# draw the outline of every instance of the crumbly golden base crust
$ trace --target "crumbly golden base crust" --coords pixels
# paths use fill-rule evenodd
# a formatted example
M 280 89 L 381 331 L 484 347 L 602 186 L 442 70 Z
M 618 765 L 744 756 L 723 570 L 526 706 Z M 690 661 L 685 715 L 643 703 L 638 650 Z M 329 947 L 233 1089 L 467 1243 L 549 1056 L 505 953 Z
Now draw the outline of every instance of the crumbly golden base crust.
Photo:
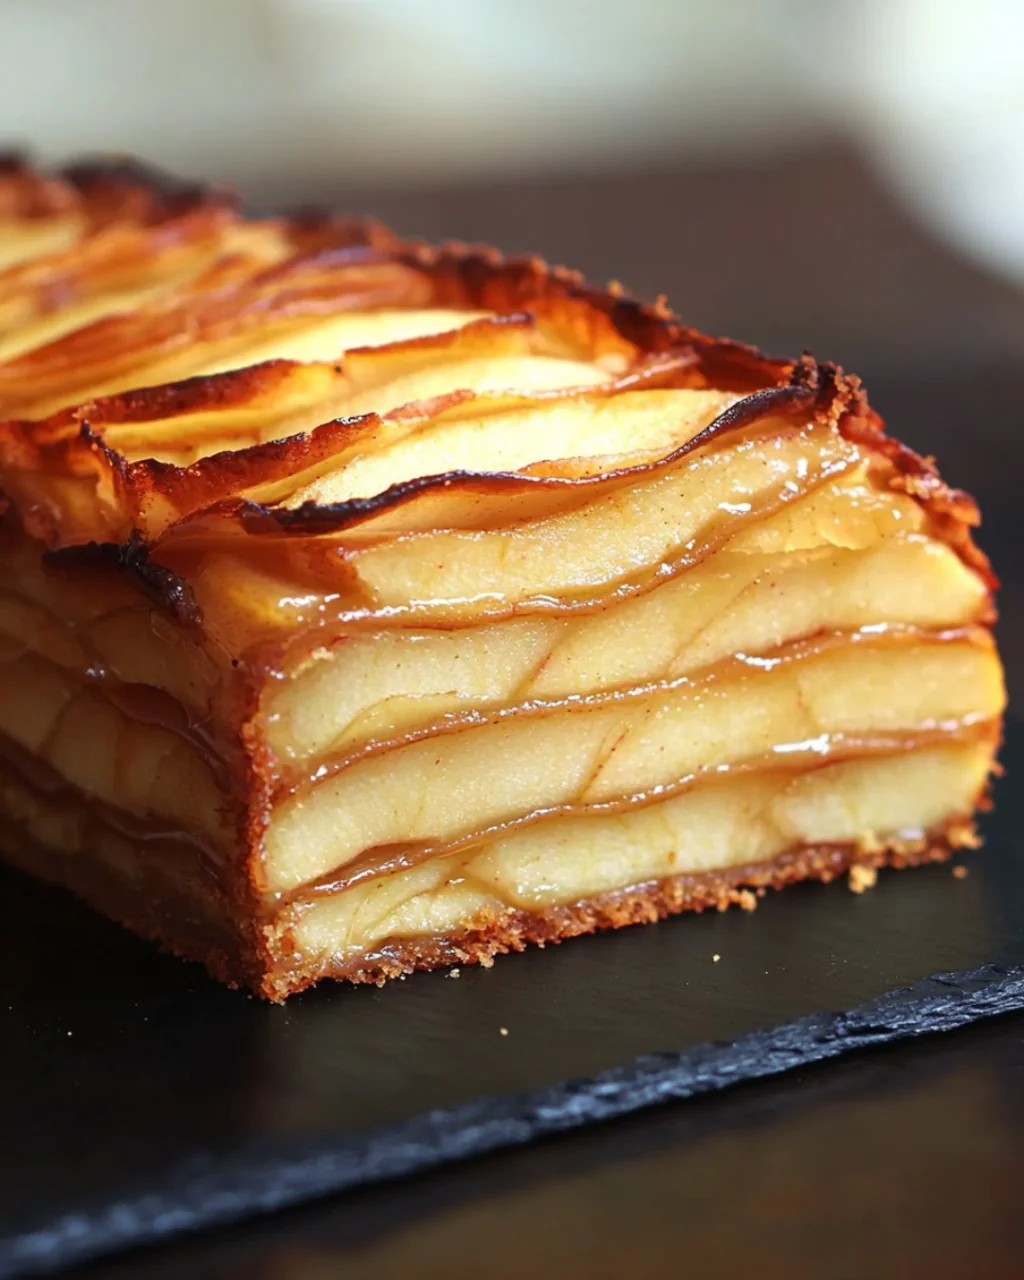
M 277 1002 L 326 978 L 379 985 L 417 970 L 476 963 L 491 966 L 494 956 L 602 930 L 653 922 L 685 911 L 724 910 L 733 905 L 752 911 L 765 893 L 805 879 L 827 883 L 845 873 L 851 873 L 851 888 L 860 893 L 873 879 L 873 872 L 882 867 L 902 868 L 946 861 L 959 849 L 976 848 L 979 842 L 972 820 L 965 818 L 949 821 L 943 829 L 919 840 L 891 840 L 881 845 L 816 845 L 797 848 L 765 862 L 706 872 L 683 874 L 572 904 L 534 911 L 508 910 L 474 922 L 474 927 L 455 937 L 395 939 L 353 962 L 315 956 L 291 970 L 267 973 L 260 984 L 260 993 Z
M 686 911 L 724 910 L 733 905 L 752 911 L 765 893 L 805 879 L 828 882 L 851 871 L 851 887 L 859 891 L 872 881 L 871 871 L 885 867 L 901 868 L 946 861 L 957 850 L 979 845 L 971 819 L 961 817 L 920 841 L 892 840 L 879 846 L 815 845 L 795 849 L 768 861 L 709 872 L 682 874 L 573 904 L 532 911 L 510 909 L 473 922 L 473 927 L 455 936 L 394 939 L 357 959 L 282 956 L 280 967 L 262 964 L 250 925 L 198 912 L 196 897 L 174 887 L 157 867 L 140 860 L 131 877 L 90 859 L 74 858 L 23 840 L 13 828 L 0 828 L 0 848 L 4 859 L 26 872 L 66 888 L 100 912 L 181 958 L 201 962 L 216 979 L 233 987 L 244 986 L 275 1002 L 328 979 L 379 985 L 417 970 L 478 963 L 488 967 L 497 955 L 607 929 L 652 922 Z

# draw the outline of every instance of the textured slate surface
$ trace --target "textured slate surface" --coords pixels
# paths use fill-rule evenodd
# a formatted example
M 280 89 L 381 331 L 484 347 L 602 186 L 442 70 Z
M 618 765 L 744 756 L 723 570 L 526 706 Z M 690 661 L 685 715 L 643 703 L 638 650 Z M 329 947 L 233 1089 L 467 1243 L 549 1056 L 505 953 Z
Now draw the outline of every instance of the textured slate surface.
M 937 1280 L 1020 1280 L 1020 1208 L 1024 1177 L 1024 1011 L 874 1051 L 847 1054 L 828 1063 L 562 1133 L 556 1138 L 432 1168 L 420 1175 L 374 1184 L 218 1229 L 189 1233 L 155 1247 L 111 1254 L 74 1271 L 75 1280 L 379 1280 L 383 1277 L 452 1280 L 452 1259 L 486 1259 L 487 1280 L 556 1278 L 679 1280 L 680 1272 L 706 1280 Z
M 0 880 L 8 925 L 0 945 L 0 1087 L 8 1100 L 0 1146 L 0 1276 L 53 1268 L 133 1243 L 248 1215 L 357 1183 L 387 1177 L 891 1040 L 924 1034 L 1024 1005 L 1024 862 L 1014 841 L 1018 804 L 1009 778 L 1001 784 L 986 851 L 969 859 L 969 878 L 957 881 L 947 866 L 882 875 L 876 890 L 857 898 L 840 885 L 796 887 L 765 899 L 757 912 L 690 917 L 498 961 L 491 971 L 464 969 L 459 981 L 424 974 L 382 989 L 323 988 L 276 1009 L 216 987 L 197 969 L 160 955 L 60 895 L 7 872 Z M 1012 725 L 1004 757 L 1012 779 L 1024 732 Z
M 150 1180 L 144 1191 L 119 1198 L 86 1197 L 77 1207 L 22 1228 L 0 1243 L 0 1275 L 14 1275 L 48 1271 L 117 1250 L 264 1213 L 342 1190 L 522 1143 L 659 1104 L 719 1090 L 740 1082 L 761 1079 L 858 1050 L 958 1028 L 978 1020 L 1024 1007 L 1024 966 L 992 966 L 933 976 L 846 1013 L 813 1015 L 782 1027 L 751 1033 L 728 1043 L 699 1046 L 685 1053 L 648 1055 L 625 1067 L 521 1096 L 485 1098 L 461 1107 L 434 1110 L 403 1124 L 369 1134 L 344 1133 L 270 1147 L 253 1144 L 222 1157 L 197 1156 Z

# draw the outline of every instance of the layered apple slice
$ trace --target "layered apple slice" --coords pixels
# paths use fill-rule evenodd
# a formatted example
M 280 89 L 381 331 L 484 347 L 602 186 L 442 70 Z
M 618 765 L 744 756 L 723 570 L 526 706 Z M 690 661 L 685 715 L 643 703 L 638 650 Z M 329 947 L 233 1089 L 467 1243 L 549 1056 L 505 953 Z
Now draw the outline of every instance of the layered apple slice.
M 30 871 L 67 885 L 112 916 L 234 982 L 279 999 L 326 976 L 368 981 L 676 912 L 740 902 L 797 879 L 940 859 L 975 840 L 972 822 L 994 764 L 1004 703 L 1001 666 L 991 638 L 993 577 L 970 535 L 978 512 L 927 463 L 886 437 L 855 379 L 811 360 L 775 361 L 684 328 L 666 311 L 586 288 L 576 275 L 473 250 L 407 245 L 374 225 L 247 221 L 208 193 L 157 215 L 140 179 L 33 179 L 44 228 L 29 228 L 33 174 L 0 175 L 0 233 L 16 240 L 0 278 L 0 306 L 16 316 L 0 350 L 0 481 L 9 507 L 0 527 L 0 851 Z M 44 312 L 31 288 L 58 277 L 77 280 L 64 305 Z M 173 218 L 192 218 L 190 237 L 160 232 Z M 89 221 L 86 189 L 105 212 Z

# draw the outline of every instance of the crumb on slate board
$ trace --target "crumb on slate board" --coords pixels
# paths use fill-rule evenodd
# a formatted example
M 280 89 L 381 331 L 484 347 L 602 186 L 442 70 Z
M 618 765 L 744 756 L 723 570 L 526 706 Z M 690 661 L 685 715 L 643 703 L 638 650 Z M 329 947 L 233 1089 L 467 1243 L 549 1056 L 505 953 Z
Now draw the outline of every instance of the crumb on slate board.
M 855 893 L 860 894 L 875 886 L 878 876 L 877 868 L 860 864 L 854 864 L 849 869 L 849 877 L 848 881 L 850 890 Z

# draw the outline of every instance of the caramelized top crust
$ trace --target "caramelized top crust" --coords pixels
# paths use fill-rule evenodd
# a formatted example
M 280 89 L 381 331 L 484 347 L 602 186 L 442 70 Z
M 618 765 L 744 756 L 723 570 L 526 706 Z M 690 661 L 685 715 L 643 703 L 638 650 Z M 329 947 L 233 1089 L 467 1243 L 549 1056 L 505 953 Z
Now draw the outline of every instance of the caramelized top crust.
M 73 208 L 76 203 L 76 194 L 72 184 L 57 175 L 43 175 L 36 172 L 22 155 L 12 152 L 0 154 L 0 217 L 26 220 L 53 215 Z
M 944 484 L 933 464 L 886 436 L 857 379 L 811 357 L 778 361 L 740 343 L 712 339 L 682 324 L 660 300 L 651 307 L 627 297 L 618 285 L 595 290 L 575 272 L 460 244 L 435 247 L 401 240 L 374 222 L 332 218 L 245 219 L 229 192 L 168 181 L 133 164 L 85 164 L 48 176 L 10 157 L 0 164 L 0 239 L 26 235 L 25 255 L 0 271 L 0 489 L 28 532 L 58 556 L 95 557 L 136 574 L 181 617 L 192 609 L 170 570 L 152 568 L 176 548 L 263 538 L 273 549 L 361 529 L 442 526 L 458 502 L 506 504 L 517 495 L 542 490 L 558 498 L 654 471 L 728 433 L 818 424 L 865 448 L 884 482 L 925 506 L 936 530 L 992 586 L 995 579 L 970 534 L 979 517 L 971 497 Z M 327 476 L 464 415 L 551 412 L 568 402 L 594 410 L 628 392 L 666 388 L 722 394 L 717 414 L 679 447 L 554 458 L 500 467 L 463 465 L 434 474 L 413 474 L 335 499 Z M 569 380 L 533 386 L 488 385 L 487 370 L 536 358 Z M 455 381 L 426 398 L 402 399 L 403 378 L 428 379 L 432 369 L 453 368 Z M 47 220 L 66 229 L 38 252 L 31 238 Z M 460 371 L 472 367 L 477 382 L 459 383 Z

